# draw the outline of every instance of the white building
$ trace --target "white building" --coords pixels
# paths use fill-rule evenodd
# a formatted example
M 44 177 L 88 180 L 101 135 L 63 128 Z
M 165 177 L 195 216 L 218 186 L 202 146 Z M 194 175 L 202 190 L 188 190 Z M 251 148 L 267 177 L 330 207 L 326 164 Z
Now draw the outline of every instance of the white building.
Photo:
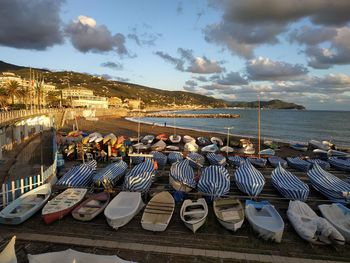
M 72 107 L 101 108 L 108 108 L 108 99 L 105 97 L 96 96 L 94 95 L 92 90 L 84 88 L 76 87 L 72 87 L 74 88 L 66 88 L 62 90 L 62 98 L 68 101 L 68 102 Z

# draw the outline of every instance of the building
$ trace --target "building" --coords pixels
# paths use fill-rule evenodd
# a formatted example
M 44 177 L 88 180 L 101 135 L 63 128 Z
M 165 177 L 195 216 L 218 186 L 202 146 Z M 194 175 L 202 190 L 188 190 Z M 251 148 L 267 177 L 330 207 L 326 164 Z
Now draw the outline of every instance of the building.
M 122 99 L 121 99 L 118 97 L 111 97 L 107 99 L 109 100 L 108 101 L 109 107 L 115 107 L 117 108 L 122 107 L 123 102 Z
M 96 96 L 94 95 L 92 90 L 85 88 L 77 87 L 73 87 L 71 88 L 66 88 L 62 90 L 62 98 L 66 100 L 71 107 L 97 108 L 108 108 L 108 99 L 105 97 Z
M 128 107 L 131 109 L 139 109 L 141 106 L 141 102 L 140 100 L 136 100 L 130 99 L 128 100 L 127 101 Z

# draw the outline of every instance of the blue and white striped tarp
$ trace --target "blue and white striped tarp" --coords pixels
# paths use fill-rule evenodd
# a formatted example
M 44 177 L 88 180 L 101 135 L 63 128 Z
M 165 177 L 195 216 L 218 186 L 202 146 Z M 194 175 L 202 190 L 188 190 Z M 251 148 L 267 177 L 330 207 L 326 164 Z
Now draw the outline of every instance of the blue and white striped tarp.
M 144 162 L 145 158 L 142 156 L 131 156 L 131 163 L 135 165 L 137 165 L 143 162 Z
M 206 156 L 208 160 L 211 165 L 222 165 L 222 166 L 226 165 L 226 159 L 223 155 L 219 154 L 212 153 L 208 153 Z
M 153 177 L 155 176 L 155 171 L 154 167 L 153 160 L 147 158 L 144 162 L 133 167 L 133 169 L 127 174 L 126 174 L 124 182 L 124 190 L 143 192 L 147 192 L 151 186 L 153 181 Z
M 332 166 L 339 170 L 347 171 L 350 172 L 350 159 L 343 159 L 336 157 L 330 157 L 328 160 L 328 161 L 331 165 Z
M 57 185 L 71 187 L 87 187 L 91 185 L 92 183 L 92 179 L 93 173 L 95 170 L 89 166 L 85 164 L 80 164 L 82 165 L 76 166 L 71 169 L 64 175 L 60 178 L 56 184 Z
M 196 184 L 195 180 L 194 179 L 194 173 L 193 169 L 190 165 L 190 161 L 187 159 L 180 161 L 172 164 L 170 171 L 170 176 L 175 180 L 179 182 L 192 188 L 195 188 Z
M 126 172 L 128 165 L 122 160 L 120 160 L 120 161 L 112 163 L 96 173 L 93 177 L 93 182 L 98 185 L 102 184 L 106 181 L 112 185 L 113 186 L 119 181 Z
M 318 164 L 314 164 L 313 169 L 309 170 L 307 174 L 311 183 L 316 190 L 320 192 L 328 198 L 334 202 L 345 203 L 350 203 L 350 184 L 343 181 L 337 177 L 322 169 Z
M 168 156 L 168 160 L 169 164 L 172 164 L 178 161 L 179 161 L 183 160 L 183 156 L 182 153 L 178 152 L 170 152 Z
M 284 159 L 278 156 L 271 156 L 267 158 L 269 159 L 268 160 L 273 167 L 278 167 L 279 162 L 283 168 L 286 168 L 288 165 L 287 161 Z
M 309 163 L 313 164 L 317 163 L 322 169 L 329 170 L 330 168 L 330 164 L 327 162 L 320 159 L 306 159 L 306 161 L 311 162 Z
M 245 163 L 245 159 L 243 157 L 239 156 L 229 156 L 228 159 L 228 163 L 236 167 L 238 167 Z
M 259 195 L 263 189 L 264 185 L 265 185 L 265 181 L 264 176 L 249 162 L 247 161 L 239 167 L 236 171 L 234 175 L 235 175 L 235 180 L 236 184 L 239 189 L 240 190 L 245 193 L 252 197 L 255 197 Z
M 286 198 L 290 199 L 291 200 L 299 200 L 305 202 L 308 197 L 309 193 L 309 186 L 303 182 L 297 177 L 288 171 L 286 170 L 279 164 L 277 168 L 272 171 L 272 173 L 271 177 L 273 186 Z
M 159 166 L 165 166 L 167 162 L 167 156 L 164 154 L 160 152 L 156 151 L 152 151 L 151 154 L 153 155 L 153 159 L 156 161 Z
M 258 158 L 248 157 L 247 160 L 253 165 L 257 167 L 261 167 L 262 168 L 266 166 L 267 160 L 264 158 Z
M 94 160 L 92 160 L 88 162 L 85 163 L 85 165 L 93 169 L 94 170 L 96 170 L 97 166 L 97 162 L 94 158 Z
M 198 153 L 192 152 L 191 151 L 188 155 L 188 158 L 192 159 L 188 161 L 191 161 L 189 162 L 190 166 L 194 168 L 198 168 L 198 167 L 197 163 L 198 164 L 202 166 L 204 165 L 205 160 L 204 156 Z
M 288 157 L 286 158 L 289 166 L 294 168 L 298 170 L 306 172 L 311 168 L 312 164 L 298 157 Z
M 230 189 L 230 176 L 228 170 L 222 166 L 212 165 L 208 167 L 207 167 L 203 170 L 202 174 L 198 183 L 198 191 L 203 193 L 207 195 L 209 195 L 210 200 L 214 200 L 217 197 L 219 197 L 228 193 Z

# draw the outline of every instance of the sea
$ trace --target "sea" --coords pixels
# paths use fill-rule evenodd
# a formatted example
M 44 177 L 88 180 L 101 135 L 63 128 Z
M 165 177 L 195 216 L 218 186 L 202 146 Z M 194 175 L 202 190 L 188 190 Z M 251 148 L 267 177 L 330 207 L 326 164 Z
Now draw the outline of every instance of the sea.
M 344 111 L 325 111 L 303 110 L 284 110 L 262 109 L 260 112 L 261 126 L 260 131 L 262 140 L 269 139 L 286 142 L 306 142 L 312 139 L 321 141 L 326 140 L 330 141 L 336 145 L 341 146 L 350 147 L 350 112 Z M 227 134 L 227 127 L 231 127 L 230 134 L 243 137 L 258 138 L 258 109 L 208 109 L 191 111 L 193 110 L 181 111 L 181 113 L 206 114 L 216 114 L 220 113 L 239 114 L 240 118 L 229 119 L 209 118 L 141 118 L 140 121 L 143 122 L 161 126 L 167 125 L 176 127 L 201 131 L 215 132 Z

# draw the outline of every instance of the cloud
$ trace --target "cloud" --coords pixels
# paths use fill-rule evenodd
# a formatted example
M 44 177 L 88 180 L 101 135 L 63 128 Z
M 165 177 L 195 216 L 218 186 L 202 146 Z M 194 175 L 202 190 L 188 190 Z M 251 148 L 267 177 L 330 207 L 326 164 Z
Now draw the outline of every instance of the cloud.
M 228 74 L 219 78 L 216 82 L 221 85 L 229 85 L 233 86 L 238 85 L 246 85 L 248 84 L 248 80 L 242 77 L 240 73 L 236 72 L 229 72 Z
M 202 57 L 195 57 L 192 50 L 184 49 L 179 47 L 178 52 L 180 54 L 180 58 L 174 57 L 168 54 L 160 51 L 154 53 L 171 64 L 175 65 L 176 69 L 180 71 L 201 74 L 206 74 L 219 73 L 225 70 L 221 67 L 222 61 L 216 62 L 218 61 L 211 60 L 204 56 Z
M 104 67 L 110 68 L 116 70 L 121 70 L 123 69 L 123 65 L 122 64 L 117 62 L 117 63 L 109 61 L 107 62 L 101 63 L 101 66 Z
M 183 12 L 183 4 L 180 0 L 177 5 L 176 11 L 178 15 L 182 14 Z
M 63 36 L 60 29 L 61 21 L 59 14 L 64 0 L 50 1 L 32 1 L 10 0 L 2 0 L 0 3 L 0 45 L 22 49 L 44 50 L 54 45 L 63 43 Z
M 128 82 L 131 80 L 129 78 L 117 77 L 113 78 L 121 82 Z
M 246 68 L 248 76 L 252 80 L 289 80 L 294 79 L 298 77 L 306 75 L 308 73 L 308 69 L 303 66 L 304 65 L 296 64 L 295 65 L 285 62 L 273 61 L 267 58 L 258 57 L 260 58 L 249 60 L 246 64 Z
M 142 25 L 142 30 L 145 30 L 145 32 L 141 33 L 139 33 L 139 31 L 138 27 L 134 27 L 131 34 L 130 32 L 127 36 L 129 39 L 134 40 L 137 45 L 140 46 L 155 46 L 155 42 L 163 35 L 159 33 L 156 33 L 146 32 L 151 29 L 151 27 L 145 24 Z
M 192 76 L 193 79 L 203 82 L 208 82 L 208 79 L 204 76 Z
M 78 16 L 76 20 L 70 22 L 65 28 L 65 33 L 70 39 L 74 47 L 78 50 L 84 53 L 88 52 L 101 53 L 111 51 L 115 51 L 120 57 L 127 56 L 131 57 L 125 45 L 125 36 L 120 33 L 113 35 L 105 25 L 97 25 L 96 21 L 92 18 L 85 16 Z
M 192 80 L 187 80 L 185 83 L 185 85 L 192 87 L 196 87 L 198 85 L 197 82 L 196 82 Z
M 303 26 L 302 28 L 293 30 L 289 35 L 289 39 L 293 42 L 293 41 L 297 42 L 301 44 L 312 45 L 316 45 L 324 42 L 329 41 L 337 35 L 337 31 L 335 28 L 325 27 L 319 27 Z

